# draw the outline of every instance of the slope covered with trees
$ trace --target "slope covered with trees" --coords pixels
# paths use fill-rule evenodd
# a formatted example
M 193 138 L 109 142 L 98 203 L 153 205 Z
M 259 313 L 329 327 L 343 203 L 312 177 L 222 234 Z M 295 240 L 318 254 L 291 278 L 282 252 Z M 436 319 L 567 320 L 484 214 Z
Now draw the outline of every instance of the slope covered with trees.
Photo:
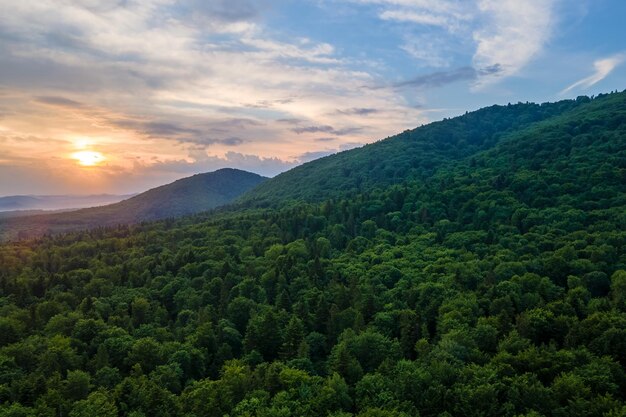
M 242 194 L 264 181 L 264 177 L 249 172 L 233 169 L 221 169 L 214 172 L 200 174 L 178 180 L 172 183 L 152 189 L 118 203 L 68 212 L 13 218 L 0 217 L 0 240 L 11 240 L 38 237 L 42 235 L 82 230 L 97 227 L 114 226 L 187 215 L 209 210 L 229 203 Z
M 242 196 L 241 201 L 249 205 L 262 206 L 279 206 L 289 201 L 304 201 L 319 202 L 329 198 L 344 197 L 379 187 L 383 187 L 409 180 L 426 180 L 443 165 L 466 158 L 474 154 L 491 148 L 508 135 L 521 130 L 536 123 L 562 114 L 588 103 L 582 96 L 579 100 L 567 100 L 554 103 L 521 103 L 514 105 L 488 107 L 459 117 L 429 124 L 365 146 L 361 148 L 339 153 L 304 164 L 271 179 Z
M 0 246 L 0 413 L 11 416 L 344 416 L 624 416 L 626 407 L 626 94 L 612 94 L 592 100 L 583 99 L 570 111 L 509 134 L 489 150 L 443 163 L 425 177 L 318 202 L 297 202 L 281 208 L 251 208 L 79 234 Z

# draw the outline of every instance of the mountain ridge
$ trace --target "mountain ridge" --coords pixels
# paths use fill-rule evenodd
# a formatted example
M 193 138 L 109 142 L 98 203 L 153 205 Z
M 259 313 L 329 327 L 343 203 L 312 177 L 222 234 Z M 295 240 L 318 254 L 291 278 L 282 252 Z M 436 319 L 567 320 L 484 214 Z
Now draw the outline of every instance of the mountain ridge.
M 220 204 L 233 203 L 233 209 L 276 206 L 297 201 L 319 202 L 331 198 L 346 198 L 362 192 L 411 180 L 424 180 L 431 177 L 441 166 L 457 162 L 494 148 L 503 140 L 524 130 L 571 112 L 608 99 L 615 94 L 601 94 L 593 99 L 583 96 L 576 99 L 543 104 L 527 103 L 489 106 L 463 115 L 431 123 L 367 145 L 328 156 L 303 164 L 277 176 L 255 184 L 242 192 L 222 200 Z M 68 213 L 62 213 L 48 217 L 44 214 L 5 219 L 0 216 L 0 239 L 15 239 L 18 235 L 26 238 L 41 236 L 44 232 L 57 233 L 86 229 L 93 227 L 133 223 L 194 214 L 204 210 L 186 209 L 181 200 L 168 210 L 161 210 L 156 206 L 136 217 L 130 213 L 138 211 L 133 207 L 139 195 L 122 202 L 119 210 L 127 212 L 122 215 L 112 215 L 106 206 L 94 211 L 76 211 L 79 220 L 68 220 Z M 163 187 L 174 186 L 184 180 L 192 183 L 197 175 L 146 191 L 141 198 L 156 196 Z M 29 233 L 29 220 L 41 224 Z M 226 168 L 215 172 L 236 172 L 240 170 Z M 202 208 L 215 208 L 216 206 L 202 202 Z M 53 226 L 40 225 L 52 220 Z M 103 216 L 105 220 L 98 220 L 96 216 Z M 85 215 L 90 218 L 80 220 Z
M 276 176 L 242 196 L 237 201 L 250 206 L 269 204 L 301 199 L 314 202 L 381 186 L 389 185 L 412 179 L 422 179 L 432 174 L 442 161 L 458 160 L 494 146 L 503 136 L 587 104 L 589 99 L 581 98 L 574 100 L 564 100 L 553 103 L 520 103 L 513 105 L 496 105 L 487 107 L 455 117 L 431 123 L 372 143 L 359 148 L 345 151 L 308 162 Z M 302 187 L 295 184 L 307 183 L 308 187 Z
M 246 171 L 229 168 L 225 168 L 213 172 L 197 174 L 149 190 L 117 203 L 98 207 L 87 208 L 59 213 L 4 218 L 0 217 L 0 239 L 8 240 L 38 237 L 50 233 L 59 233 L 83 230 L 95 227 L 107 227 L 182 216 L 209 210 L 229 203 L 242 193 L 262 182 L 267 178 Z

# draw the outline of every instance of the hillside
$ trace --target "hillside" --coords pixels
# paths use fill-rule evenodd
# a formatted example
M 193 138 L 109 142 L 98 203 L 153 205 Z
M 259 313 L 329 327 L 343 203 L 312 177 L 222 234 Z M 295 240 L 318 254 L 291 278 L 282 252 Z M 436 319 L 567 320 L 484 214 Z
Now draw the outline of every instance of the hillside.
M 417 165 L 410 175 L 378 178 L 364 173 L 369 188 L 355 191 L 349 178 L 342 190 L 323 190 L 316 181 L 288 184 L 287 178 L 310 178 L 295 170 L 258 187 L 245 207 L 114 230 L 102 230 L 0 246 L 0 413 L 11 415 L 230 417 L 271 416 L 399 417 L 492 416 L 624 416 L 626 409 L 626 92 L 559 104 L 569 107 L 540 121 L 509 128 L 493 143 L 465 152 L 460 145 L 430 152 L 441 156 L 434 166 Z M 363 167 L 360 149 L 309 164 L 307 170 L 330 169 L 328 164 L 342 157 L 351 167 Z M 407 140 L 400 138 L 374 145 L 399 158 Z M 501 113 L 491 121 L 510 118 L 534 105 L 491 109 Z M 308 201 L 293 201 L 299 187 Z M 316 193 L 333 196 L 316 202 Z
M 409 180 L 423 180 L 430 177 L 441 165 L 460 160 L 492 147 L 509 134 L 523 129 L 536 123 L 559 115 L 586 104 L 586 99 L 566 100 L 555 103 L 522 103 L 504 106 L 493 106 L 469 113 L 462 116 L 429 124 L 359 148 L 325 157 L 302 165 L 271 179 L 239 199 L 247 205 L 281 204 L 291 200 L 322 201 L 328 198 L 336 198 Z
M 68 212 L 22 217 L 0 218 L 0 240 L 9 240 L 36 237 L 47 234 L 82 230 L 97 227 L 122 225 L 167 218 L 173 218 L 209 210 L 229 203 L 246 191 L 261 183 L 265 178 L 253 173 L 232 169 L 221 169 L 214 172 L 194 175 L 147 191 L 118 203 Z

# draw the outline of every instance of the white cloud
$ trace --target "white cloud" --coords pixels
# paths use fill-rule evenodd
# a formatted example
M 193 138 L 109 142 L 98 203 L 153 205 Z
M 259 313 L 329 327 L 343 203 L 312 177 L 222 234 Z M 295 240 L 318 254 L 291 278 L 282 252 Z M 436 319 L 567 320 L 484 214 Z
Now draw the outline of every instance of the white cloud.
M 351 0 L 355 3 L 364 4 L 371 4 L 383 7 L 379 12 L 379 17 L 384 20 L 392 20 L 411 23 L 419 25 L 434 26 L 440 27 L 452 33 L 458 32 L 464 23 L 473 17 L 468 13 L 472 6 L 471 2 L 455 0 Z
M 381 19 L 411 24 L 417 27 L 426 26 L 439 28 L 441 32 L 436 34 L 440 42 L 450 45 L 462 44 L 467 47 L 467 38 L 473 41 L 467 54 L 472 55 L 472 63 L 480 75 L 474 84 L 479 87 L 499 79 L 517 74 L 532 60 L 539 55 L 549 40 L 556 24 L 554 9 L 558 0 L 377 0 L 352 0 L 353 3 L 376 5 L 380 7 L 378 14 Z M 409 42 L 401 47 L 415 58 L 431 66 L 450 62 L 450 58 L 444 55 L 447 51 L 437 53 L 430 43 L 419 44 L 414 42 Z M 497 73 L 483 70 L 496 67 L 500 69 Z
M 501 72 L 479 80 L 478 84 L 486 83 L 496 78 L 511 76 L 517 73 L 536 56 L 540 53 L 549 39 L 554 28 L 554 20 L 553 9 L 555 4 L 555 0 L 480 0 L 477 5 L 482 17 L 482 22 L 478 28 L 473 31 L 473 36 L 476 43 L 476 49 L 473 59 L 474 66 L 478 68 L 489 68 L 497 65 L 501 68 Z
M 594 61 L 594 66 L 595 72 L 590 76 L 584 78 L 572 84 L 560 92 L 561 96 L 579 87 L 588 88 L 603 80 L 605 78 L 618 66 L 622 64 L 626 59 L 626 54 L 620 53 L 607 58 Z
M 446 16 L 428 13 L 407 11 L 403 10 L 388 10 L 381 13 L 380 16 L 383 20 L 392 20 L 415 23 L 416 24 L 438 26 L 451 30 L 455 22 Z
M 352 0 L 353 3 L 370 4 L 395 7 L 396 8 L 400 7 L 405 10 L 419 10 L 436 14 L 440 14 L 448 16 L 452 16 L 456 18 L 463 19 L 465 9 L 468 2 L 465 0 Z

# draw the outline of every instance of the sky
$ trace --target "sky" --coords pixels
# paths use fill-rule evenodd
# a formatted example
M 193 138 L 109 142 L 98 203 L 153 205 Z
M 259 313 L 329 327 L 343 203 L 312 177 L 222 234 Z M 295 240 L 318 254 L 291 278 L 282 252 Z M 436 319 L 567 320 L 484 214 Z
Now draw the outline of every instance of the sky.
M 23 0 L 0 0 L 0 195 L 134 193 L 193 174 L 231 166 L 271 177 L 304 162 L 376 141 L 411 128 L 493 104 L 551 101 L 626 89 L 626 1 L 620 0 Z

